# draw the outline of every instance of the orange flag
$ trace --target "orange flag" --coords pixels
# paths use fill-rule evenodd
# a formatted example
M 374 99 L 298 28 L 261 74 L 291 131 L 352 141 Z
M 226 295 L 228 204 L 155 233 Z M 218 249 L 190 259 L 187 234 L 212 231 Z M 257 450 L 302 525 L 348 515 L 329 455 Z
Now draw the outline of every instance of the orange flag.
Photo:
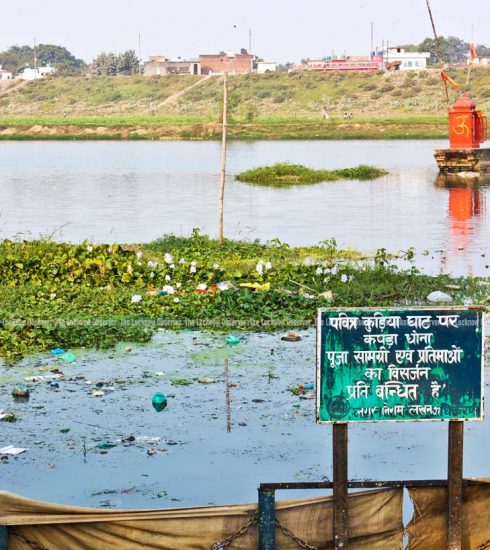
M 475 44 L 471 44 L 470 47 L 470 52 L 469 56 L 470 58 L 470 62 L 472 62 L 476 57 L 477 59 L 477 53 Z
M 454 88 L 459 89 L 460 87 L 460 85 L 456 82 L 443 71 L 441 71 L 441 77 L 443 81 L 446 81 L 451 84 Z

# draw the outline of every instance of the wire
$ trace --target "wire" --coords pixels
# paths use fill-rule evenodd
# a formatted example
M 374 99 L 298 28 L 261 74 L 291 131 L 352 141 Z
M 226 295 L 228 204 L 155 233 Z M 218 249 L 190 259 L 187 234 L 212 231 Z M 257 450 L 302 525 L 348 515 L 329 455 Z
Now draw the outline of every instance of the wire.
M 433 31 L 435 43 L 435 52 L 440 62 L 441 66 L 441 72 L 444 68 L 444 60 L 440 48 L 440 43 L 438 35 L 436 29 L 432 12 L 430 5 L 429 0 L 426 0 L 427 7 Z M 448 114 L 450 109 L 449 104 L 449 94 L 447 82 L 446 80 L 443 80 L 445 88 L 446 102 Z

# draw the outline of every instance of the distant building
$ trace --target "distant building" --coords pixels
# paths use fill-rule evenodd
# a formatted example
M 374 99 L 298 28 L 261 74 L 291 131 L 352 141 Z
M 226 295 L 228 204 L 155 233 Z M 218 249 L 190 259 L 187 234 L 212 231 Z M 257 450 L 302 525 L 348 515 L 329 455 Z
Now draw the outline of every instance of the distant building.
M 164 56 L 150 56 L 148 61 L 144 63 L 144 69 L 143 71 L 145 76 L 159 76 L 172 74 L 189 75 L 189 74 L 196 75 L 201 75 L 201 62 L 198 60 L 190 60 L 190 61 L 178 59 L 176 60 L 172 60 Z
M 226 72 L 230 74 L 244 74 L 251 73 L 253 69 L 253 56 L 243 49 L 239 54 L 232 51 L 224 52 L 217 54 L 207 55 L 209 54 L 201 55 L 200 54 L 199 59 L 201 63 L 201 74 L 205 75 L 214 74 L 222 74 Z
M 314 60 L 310 60 L 305 64 L 293 66 L 289 71 L 305 70 L 321 72 L 338 71 L 353 71 L 357 72 L 374 71 L 382 70 L 383 66 L 383 57 L 382 52 L 378 52 L 372 56 L 341 56 L 343 57 L 328 56 L 324 58 Z
M 0 80 L 11 80 L 13 76 L 11 72 L 7 71 L 2 69 L 2 65 L 0 65 Z
M 51 76 L 55 73 L 55 69 L 49 65 L 42 67 L 34 68 L 26 67 L 23 71 L 22 70 L 16 78 L 20 79 L 29 81 L 37 79 L 42 79 Z
M 384 57 L 385 64 L 396 62 L 400 62 L 399 69 L 403 71 L 410 70 L 422 70 L 427 68 L 427 61 L 430 57 L 430 52 L 406 52 L 403 47 L 393 47 L 386 49 Z
M 468 61 L 468 64 L 479 66 L 481 66 L 490 67 L 490 59 L 488 58 L 479 58 L 477 57 L 473 59 Z
M 277 69 L 278 63 L 276 62 L 259 61 L 255 63 L 257 68 L 256 70 L 258 74 L 263 74 L 267 72 L 275 72 Z

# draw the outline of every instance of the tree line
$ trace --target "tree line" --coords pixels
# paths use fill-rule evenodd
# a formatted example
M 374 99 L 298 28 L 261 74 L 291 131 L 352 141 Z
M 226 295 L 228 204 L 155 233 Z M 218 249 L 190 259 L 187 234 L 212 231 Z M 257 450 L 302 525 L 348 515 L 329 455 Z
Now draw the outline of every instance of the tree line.
M 55 69 L 54 76 L 78 76 L 82 75 L 97 76 L 129 75 L 138 74 L 141 63 L 134 50 L 128 50 L 119 54 L 111 52 L 103 52 L 97 55 L 92 62 L 88 64 L 83 60 L 75 57 L 67 48 L 58 45 L 40 44 L 35 47 L 27 45 L 19 46 L 15 45 L 0 53 L 0 63 L 3 69 L 15 74 L 20 72 L 26 67 L 34 67 L 36 62 L 38 67 L 50 65 Z
M 470 43 L 466 42 L 459 38 L 452 36 L 447 37 L 439 36 L 439 52 L 445 63 L 452 64 L 463 64 L 467 62 L 470 49 Z M 403 46 L 406 51 L 417 52 L 429 52 L 431 56 L 427 63 L 430 65 L 435 65 L 440 62 L 437 53 L 436 41 L 432 38 L 427 38 L 418 44 L 410 44 Z M 476 44 L 476 52 L 478 57 L 490 57 L 490 48 L 481 44 Z

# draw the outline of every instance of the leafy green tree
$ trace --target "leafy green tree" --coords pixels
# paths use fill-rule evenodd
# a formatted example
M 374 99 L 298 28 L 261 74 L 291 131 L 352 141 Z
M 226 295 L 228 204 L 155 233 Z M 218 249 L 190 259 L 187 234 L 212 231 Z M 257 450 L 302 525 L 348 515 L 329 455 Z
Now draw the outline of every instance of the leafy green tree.
M 90 66 L 89 73 L 94 76 L 112 76 L 117 74 L 118 66 L 118 60 L 116 54 L 109 52 L 111 53 L 102 52 L 93 60 Z
M 104 76 L 127 75 L 137 74 L 139 70 L 139 65 L 140 61 L 133 50 L 128 50 L 118 55 L 111 52 L 108 53 L 104 52 L 100 53 L 92 62 L 89 69 L 89 74 L 96 76 Z
M 459 64 L 466 63 L 469 54 L 470 44 L 457 37 L 451 36 L 447 37 L 439 36 L 439 51 L 445 63 Z M 438 64 L 439 60 L 436 53 L 436 44 L 434 38 L 426 38 L 419 44 L 410 44 L 403 46 L 406 51 L 417 52 L 430 52 L 431 56 L 429 60 L 429 64 Z M 482 57 L 490 56 L 490 48 L 483 45 L 477 45 L 477 54 Z
M 34 66 L 36 56 L 38 66 L 49 65 L 53 66 L 58 74 L 81 74 L 85 68 L 85 64 L 83 60 L 77 58 L 64 47 L 58 45 L 42 44 L 38 44 L 35 52 L 33 47 L 27 45 L 21 46 L 12 46 L 7 50 L 0 53 L 0 63 L 4 68 L 13 72 L 17 72 L 21 70 L 26 66 Z
M 478 57 L 490 57 L 490 48 L 486 46 L 482 45 L 478 45 L 476 49 Z
M 29 46 L 12 46 L 7 50 L 0 53 L 0 62 L 4 69 L 14 73 L 29 64 L 33 64 L 34 60 L 34 54 L 33 49 Z
M 130 75 L 137 74 L 139 71 L 140 61 L 136 54 L 134 50 L 128 50 L 118 55 L 118 74 Z

